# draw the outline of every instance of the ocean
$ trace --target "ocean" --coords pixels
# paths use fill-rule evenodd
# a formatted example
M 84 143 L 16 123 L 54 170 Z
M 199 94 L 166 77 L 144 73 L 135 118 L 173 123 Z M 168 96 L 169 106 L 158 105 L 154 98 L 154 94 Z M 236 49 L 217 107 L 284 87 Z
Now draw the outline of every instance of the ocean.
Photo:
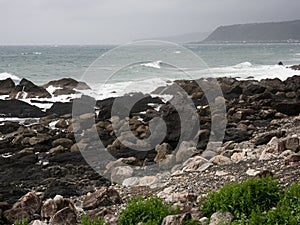
M 273 78 L 277 77 L 283 80 L 290 76 L 298 74 L 297 72 L 285 67 L 300 63 L 300 44 L 212 44 L 208 45 L 200 44 L 190 44 L 183 46 L 200 57 L 205 65 L 205 68 L 193 71 L 194 78 L 201 78 L 209 73 L 217 77 L 234 77 L 242 79 L 254 79 Z M 68 77 L 85 81 L 84 76 L 85 72 L 97 58 L 115 48 L 117 46 L 100 46 L 0 46 L 0 80 L 10 77 L 17 83 L 22 78 L 26 78 L 39 85 L 44 84 L 52 80 Z M 118 79 L 112 79 L 109 83 L 95 94 L 100 98 L 123 94 L 127 91 L 134 91 L 127 87 L 129 82 L 139 77 L 140 87 L 140 91 L 146 90 L 150 91 L 170 80 L 181 78 L 178 74 L 178 71 L 173 70 L 161 60 L 159 55 L 152 61 L 140 62 L 139 55 L 138 53 L 135 60 L 135 54 L 129 54 L 133 61 L 139 62 L 141 67 L 137 68 L 131 67 L 126 68 L 122 71 L 118 71 Z M 106 63 L 107 70 L 113 72 L 115 67 L 115 59 Z M 169 58 L 176 57 L 182 53 L 179 49 L 178 51 L 169 52 Z M 125 54 L 117 55 L 118 61 L 129 56 Z M 96 82 L 86 82 L 93 87 L 97 87 Z M 155 74 L 155 80 L 153 77 L 145 76 L 147 74 Z M 190 71 L 194 69 L 188 67 L 184 70 Z M 285 66 L 277 65 L 281 61 Z M 145 48 L 144 54 L 147 55 L 147 49 Z M 183 62 L 186 56 L 182 55 Z

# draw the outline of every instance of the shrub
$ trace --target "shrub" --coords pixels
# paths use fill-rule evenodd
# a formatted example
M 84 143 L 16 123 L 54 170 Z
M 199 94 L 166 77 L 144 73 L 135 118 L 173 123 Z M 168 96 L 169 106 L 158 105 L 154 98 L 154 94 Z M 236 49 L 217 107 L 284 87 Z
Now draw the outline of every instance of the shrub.
M 214 212 L 221 211 L 225 212 L 226 211 L 230 212 L 238 219 L 251 216 L 250 215 L 257 210 L 264 211 L 268 210 L 276 205 L 280 198 L 280 192 L 278 184 L 278 181 L 274 179 L 269 176 L 260 179 L 259 178 L 249 179 L 245 182 L 228 184 L 223 187 L 217 192 L 212 192 L 208 194 L 207 198 L 202 205 L 201 210 L 204 216 L 210 217 Z
M 28 225 L 29 223 L 28 219 L 24 219 L 22 220 L 17 221 L 13 224 L 18 225 Z
M 163 199 L 161 199 L 157 197 L 151 197 L 147 199 L 141 198 L 134 198 L 127 203 L 126 207 L 121 213 L 120 220 L 119 218 L 118 224 L 121 225 L 134 225 L 142 221 L 144 225 L 156 225 L 161 224 L 162 220 L 168 215 L 175 213 L 175 212 L 171 210 L 170 205 L 164 204 L 162 200 Z
M 84 214 L 83 216 L 82 214 L 82 217 L 80 225 L 107 225 L 109 224 L 105 223 L 105 221 L 103 217 L 97 219 L 96 217 L 94 220 L 92 220 L 89 218 Z
M 196 220 L 192 220 L 194 219 L 186 221 L 182 224 L 185 225 L 202 225 L 202 223 L 200 221 Z

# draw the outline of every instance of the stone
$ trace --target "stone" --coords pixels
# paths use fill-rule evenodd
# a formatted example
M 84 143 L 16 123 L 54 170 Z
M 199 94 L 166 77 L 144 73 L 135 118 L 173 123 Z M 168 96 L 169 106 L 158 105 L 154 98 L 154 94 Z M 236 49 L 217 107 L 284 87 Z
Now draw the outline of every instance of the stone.
M 221 224 L 226 225 L 230 225 L 234 217 L 230 212 L 217 212 L 211 215 L 213 216 L 210 217 L 210 221 L 209 225 L 219 225 Z
M 37 134 L 37 136 L 33 137 L 32 136 L 29 140 L 29 144 L 33 146 L 34 145 L 35 145 L 48 141 L 52 138 L 50 135 L 46 134 Z
M 246 172 L 247 175 L 249 176 L 253 176 L 253 177 L 260 173 L 260 171 L 255 171 L 257 170 L 251 169 L 249 168 Z
M 122 184 L 122 182 L 126 179 L 130 177 L 132 177 L 134 171 L 133 170 L 130 166 L 116 166 L 118 167 L 113 167 L 111 173 L 111 180 L 112 182 Z
M 149 186 L 154 184 L 158 182 L 159 181 L 157 177 L 153 176 L 144 176 L 146 177 L 142 177 L 139 182 L 139 185 L 142 186 Z
M 45 223 L 39 220 L 35 220 L 33 221 L 32 221 L 31 225 L 47 225 L 47 223 Z
M 126 179 L 125 179 L 122 184 L 122 185 L 127 187 L 134 186 L 138 185 L 140 181 L 140 178 L 136 177 L 130 177 Z
M 61 138 L 54 140 L 52 143 L 52 145 L 53 147 L 62 146 L 65 148 L 70 149 L 73 144 L 73 141 L 67 138 Z
M 8 100 L 0 100 L 0 114 L 1 114 L 6 117 L 10 117 L 27 118 L 37 118 L 45 116 L 45 113 L 41 111 L 41 109 L 35 106 L 33 106 L 25 102 L 15 99 L 12 99 Z
M 300 154 L 291 154 L 293 155 L 288 155 L 284 160 L 285 165 L 290 165 L 294 163 L 299 163 L 300 161 Z
M 188 213 L 187 213 L 180 215 L 181 214 L 177 215 L 169 215 L 164 218 L 161 224 L 162 225 L 180 225 L 184 224 L 184 222 L 191 219 L 191 215 Z
M 66 207 L 62 209 L 55 213 L 56 214 L 52 217 L 51 218 L 49 222 L 50 225 L 72 225 L 77 224 L 77 216 L 75 210 L 68 207 Z
M 178 151 L 176 153 L 176 162 L 180 163 L 185 161 L 194 155 L 197 151 L 196 147 L 195 146 L 194 148 L 195 144 L 191 142 L 183 141 L 180 145 Z
M 42 87 L 38 86 L 34 84 L 30 81 L 24 78 L 20 81 L 20 82 L 10 93 L 10 98 L 50 98 L 52 97 L 50 93 L 47 90 Z M 27 94 L 24 94 L 25 93 Z
M 299 115 L 300 111 L 300 101 L 294 101 L 296 102 L 291 101 L 287 101 L 285 102 L 280 102 L 275 105 L 275 109 L 279 112 L 289 116 L 295 116 Z
M 14 82 L 11 78 L 8 78 L 4 80 L 0 80 L 0 95 L 9 95 L 15 87 L 15 83 Z
M 123 201 L 122 200 L 119 194 L 115 189 L 107 187 L 103 187 L 91 194 L 86 196 L 83 200 L 82 206 L 84 210 L 89 210 L 99 208 L 97 207 L 108 206 L 118 204 L 119 204 Z
M 41 202 L 39 198 L 35 193 L 31 192 L 29 192 L 18 200 L 13 206 L 11 209 L 5 211 L 4 214 L 4 218 L 5 218 L 12 223 L 13 223 L 18 220 L 23 220 L 21 219 L 28 218 L 30 221 L 33 217 L 33 215 L 39 211 L 41 206 Z
M 299 138 L 297 137 L 290 137 L 292 138 L 288 138 L 286 141 L 286 148 L 287 150 L 291 150 L 295 152 L 297 152 L 299 149 Z
M 209 160 L 209 162 L 210 162 L 216 165 L 226 165 L 232 163 L 231 159 L 225 156 L 219 155 L 216 156 Z
M 208 161 L 204 158 L 200 156 L 197 156 L 193 157 L 184 162 L 182 166 L 183 169 L 181 170 L 186 171 L 193 171 L 197 170 L 200 166 L 207 162 Z
M 204 159 L 209 160 L 217 155 L 217 153 L 215 151 L 207 150 L 205 151 L 200 155 L 204 158 Z
M 172 153 L 172 151 L 171 147 L 168 143 L 164 143 L 160 145 L 157 145 L 155 148 L 155 152 L 156 150 L 157 154 L 154 160 L 157 164 L 158 163 L 162 161 L 166 158 L 166 155 Z
M 69 125 L 69 123 L 64 119 L 60 119 L 55 123 L 55 127 L 58 128 L 62 128 L 63 129 L 68 127 Z
M 67 90 L 71 90 L 75 89 L 80 90 L 87 90 L 91 88 L 84 82 L 78 81 L 71 78 L 61 78 L 63 79 L 55 80 L 51 81 L 44 85 L 42 86 L 45 88 L 47 88 L 51 86 L 59 88 L 62 88 Z
M 64 147 L 60 145 L 58 146 L 57 146 L 53 148 L 50 149 L 49 152 L 50 155 L 57 155 L 65 152 L 69 149 L 67 149 Z

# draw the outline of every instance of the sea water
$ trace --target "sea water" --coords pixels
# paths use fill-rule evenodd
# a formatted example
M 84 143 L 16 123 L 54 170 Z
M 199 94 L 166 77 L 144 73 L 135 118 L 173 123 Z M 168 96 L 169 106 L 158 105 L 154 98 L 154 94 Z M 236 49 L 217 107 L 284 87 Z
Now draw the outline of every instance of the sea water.
M 215 77 L 235 77 L 241 79 L 255 79 L 260 80 L 266 78 L 273 78 L 277 77 L 283 80 L 290 76 L 298 74 L 297 72 L 286 67 L 300 63 L 300 44 L 215 44 L 211 45 L 197 44 L 189 44 L 184 46 L 200 57 L 205 65 L 205 67 L 196 69 L 187 67 L 182 69 L 188 71 L 192 71 L 195 79 L 211 75 Z M 52 80 L 69 77 L 79 80 L 84 80 L 84 73 L 96 59 L 105 53 L 113 49 L 118 46 L 99 46 L 0 46 L 0 80 L 10 77 L 17 83 L 24 77 L 39 85 L 44 84 Z M 100 88 L 97 83 L 93 82 L 88 84 L 94 89 L 89 94 L 99 99 L 121 95 L 127 92 L 137 91 L 150 92 L 157 87 L 165 84 L 171 80 L 179 78 L 178 72 L 162 61 L 159 57 L 154 60 L 146 62 L 141 62 L 138 67 L 129 67 L 119 72 L 118 79 L 112 80 Z M 111 63 L 106 64 L 108 71 L 114 72 L 114 59 Z M 167 53 L 178 57 L 182 52 L 177 50 Z M 133 82 L 136 82 L 136 77 L 140 77 L 138 85 L 129 85 Z M 132 53 L 133 57 L 132 61 L 140 61 L 138 53 L 135 59 Z M 150 79 L 146 74 L 155 74 L 155 77 Z M 285 66 L 279 66 L 277 62 L 282 62 Z M 117 56 L 120 58 L 126 57 L 126 54 Z M 182 59 L 184 62 L 185 58 L 183 53 Z M 147 48 L 144 53 L 147 54 Z

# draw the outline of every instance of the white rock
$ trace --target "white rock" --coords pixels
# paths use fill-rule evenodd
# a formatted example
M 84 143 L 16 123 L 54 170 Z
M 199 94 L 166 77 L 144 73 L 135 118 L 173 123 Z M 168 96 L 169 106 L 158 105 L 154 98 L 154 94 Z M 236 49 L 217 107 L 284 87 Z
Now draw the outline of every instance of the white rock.
M 255 176 L 260 173 L 260 172 L 253 169 L 251 169 L 249 168 L 246 172 L 247 175 L 251 176 Z
M 123 181 L 122 185 L 127 187 L 131 186 L 135 186 L 139 184 L 140 180 L 140 178 L 136 177 L 129 177 L 131 178 L 127 178 Z

